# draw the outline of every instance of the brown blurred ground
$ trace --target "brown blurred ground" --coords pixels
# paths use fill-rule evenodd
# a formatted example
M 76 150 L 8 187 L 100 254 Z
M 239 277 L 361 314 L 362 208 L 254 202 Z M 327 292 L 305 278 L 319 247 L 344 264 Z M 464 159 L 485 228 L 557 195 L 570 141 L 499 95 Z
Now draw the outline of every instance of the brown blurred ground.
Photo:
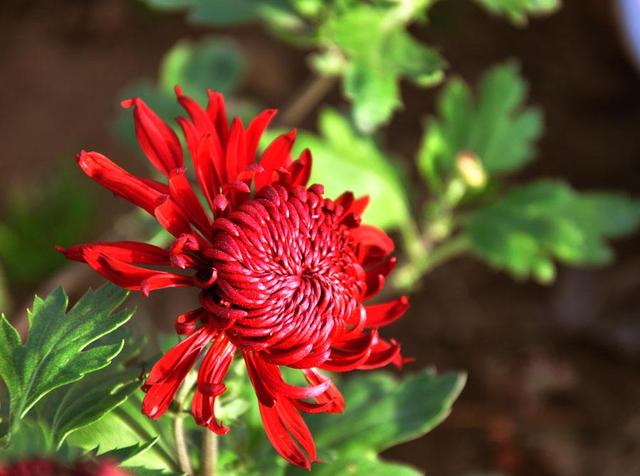
M 435 365 L 439 370 L 468 369 L 470 381 L 448 422 L 425 438 L 389 452 L 389 456 L 409 461 L 436 476 L 454 476 L 502 470 L 503 474 L 549 476 L 623 476 L 640 474 L 640 242 L 637 238 L 618 243 L 619 263 L 602 270 L 561 270 L 557 284 L 546 289 L 530 283 L 517 283 L 473 260 L 461 259 L 436 271 L 425 279 L 422 291 L 413 297 L 413 312 L 395 327 L 409 354 L 418 357 L 415 366 Z M 135 2 L 122 0 L 4 0 L 0 6 L 0 142 L 2 146 L 0 189 L 12 182 L 45 179 L 53 164 L 84 147 L 98 149 L 124 160 L 127 153 L 111 136 L 110 127 L 121 89 L 128 83 L 143 76 L 153 77 L 163 53 L 179 38 L 205 32 L 186 25 L 181 17 L 150 13 Z M 607 0 L 567 0 L 565 8 L 553 18 L 534 20 L 527 29 L 516 29 L 502 20 L 490 17 L 464 0 L 449 0 L 435 7 L 431 28 L 414 32 L 439 47 L 452 65 L 452 72 L 474 81 L 485 67 L 508 58 L 518 58 L 532 86 L 532 102 L 545 109 L 547 126 L 538 161 L 522 177 L 563 176 L 576 187 L 623 189 L 640 196 L 640 140 L 637 129 L 640 122 L 640 80 L 624 53 Z M 303 53 L 281 45 L 260 30 L 245 26 L 232 32 L 249 54 L 249 74 L 243 92 L 271 106 L 281 106 L 307 79 Z M 412 158 L 418 144 L 422 119 L 433 110 L 434 91 L 405 90 L 406 108 L 394 121 L 388 139 L 393 150 Z M 107 193 L 102 193 L 105 215 L 112 216 L 117 209 Z M 340 99 L 335 91 L 330 100 Z M 312 127 L 313 117 L 304 125 Z

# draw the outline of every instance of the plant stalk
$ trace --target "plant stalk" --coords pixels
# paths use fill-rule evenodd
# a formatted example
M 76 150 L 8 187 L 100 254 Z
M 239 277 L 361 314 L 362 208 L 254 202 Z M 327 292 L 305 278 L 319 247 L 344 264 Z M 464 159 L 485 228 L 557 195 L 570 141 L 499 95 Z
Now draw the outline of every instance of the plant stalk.
M 188 476 L 193 476 L 193 469 L 192 469 L 188 453 L 184 429 L 184 417 L 182 411 L 178 411 L 174 417 L 173 424 L 173 429 L 176 446 L 176 449 L 178 461 L 181 471 Z
M 337 76 L 332 76 L 318 75 L 313 78 L 282 112 L 279 118 L 279 123 L 285 125 L 299 125 L 333 87 L 337 79 Z
M 217 473 L 218 440 L 216 434 L 207 428 L 202 431 L 204 431 L 202 447 L 202 470 L 201 472 L 202 476 L 215 476 Z

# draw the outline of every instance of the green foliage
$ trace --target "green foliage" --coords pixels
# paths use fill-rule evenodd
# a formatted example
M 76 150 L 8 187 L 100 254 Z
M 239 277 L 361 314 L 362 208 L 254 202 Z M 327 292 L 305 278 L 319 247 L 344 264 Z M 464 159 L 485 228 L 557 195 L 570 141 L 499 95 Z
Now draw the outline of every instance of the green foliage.
M 95 206 L 85 182 L 79 183 L 80 175 L 70 168 L 57 166 L 45 182 L 10 188 L 2 198 L 3 218 L 0 222 L 0 260 L 8 282 L 17 285 L 29 285 L 45 277 L 65 262 L 64 258 L 54 250 L 54 245 L 80 239 L 85 236 L 95 222 Z
M 475 100 L 468 86 L 460 78 L 449 82 L 439 97 L 438 106 L 439 117 L 428 123 L 417 161 L 423 176 L 435 193 L 445 192 L 445 185 L 455 173 L 456 161 L 461 153 L 470 152 L 476 155 L 487 172 L 498 175 L 516 171 L 534 158 L 535 142 L 542 133 L 542 116 L 536 109 L 524 107 L 527 87 L 514 64 L 505 64 L 494 67 L 485 74 L 481 82 Z
M 366 222 L 385 228 L 399 227 L 406 223 L 410 216 L 406 186 L 397 165 L 389 160 L 370 138 L 357 132 L 345 118 L 335 111 L 328 109 L 321 112 L 318 125 L 319 136 L 308 132 L 299 132 L 294 153 L 298 154 L 305 148 L 311 149 L 313 156 L 312 174 L 310 182 L 324 184 L 327 195 L 334 198 L 348 190 L 353 192 L 356 196 L 369 195 L 372 205 L 367 208 L 364 217 Z M 272 132 L 266 136 L 267 140 L 272 139 L 277 132 Z
M 181 85 L 184 94 L 192 97 L 203 105 L 207 102 L 207 89 L 219 90 L 228 98 L 242 80 L 244 73 L 244 59 L 237 44 L 227 37 L 206 37 L 198 41 L 180 41 L 166 54 L 160 67 L 156 85 L 147 79 L 139 81 L 127 87 L 122 93 L 123 97 L 141 96 L 164 120 L 170 121 L 177 116 L 184 114 L 176 99 L 174 89 L 176 85 Z M 135 144 L 135 138 L 131 112 L 124 109 L 119 115 L 116 124 L 116 132 L 126 142 Z M 233 103 L 231 110 L 241 115 L 246 114 L 253 109 L 246 104 Z
M 0 374 L 8 390 L 10 427 L 4 429 L 3 438 L 7 441 L 11 430 L 15 429 L 34 405 L 53 390 L 81 379 L 85 375 L 107 367 L 123 348 L 124 340 L 91 346 L 94 342 L 117 329 L 133 316 L 131 310 L 115 312 L 127 296 L 126 292 L 108 283 L 95 291 L 89 291 L 67 312 L 68 298 L 62 289 L 56 290 L 44 300 L 36 297 L 33 308 L 29 313 L 30 330 L 26 342 L 22 343 L 17 331 L 3 315 L 0 319 Z
M 96 449 L 99 456 L 132 447 L 143 442 L 158 440 L 143 451 L 129 457 L 123 464 L 128 467 L 171 472 L 179 472 L 179 468 L 174 456 L 176 453 L 175 444 L 171 431 L 171 420 L 169 416 L 153 421 L 141 413 L 141 396 L 139 391 L 132 395 L 123 403 L 100 419 L 72 433 L 67 440 L 71 446 L 81 448 L 87 451 L 92 451 Z
M 289 9 L 287 0 L 145 0 L 150 6 L 164 10 L 175 10 L 188 9 L 191 22 L 220 26 L 247 22 L 271 15 L 280 10 L 286 13 Z
M 331 73 L 322 65 L 333 64 L 325 59 L 327 55 L 333 55 L 339 50 L 344 58 L 343 75 L 343 86 L 345 94 L 353 103 L 353 114 L 356 125 L 364 132 L 370 132 L 389 120 L 394 110 L 401 106 L 399 80 L 405 77 L 420 86 L 429 86 L 442 79 L 444 63 L 436 51 L 417 42 L 406 30 L 407 25 L 423 13 L 430 1 L 426 0 L 406 2 L 389 2 L 357 3 L 349 2 L 342 8 L 336 7 L 319 30 L 319 42 L 326 47 L 327 53 L 316 62 L 316 67 L 324 74 Z
M 420 473 L 406 466 L 382 462 L 377 458 L 377 454 L 398 444 L 415 439 L 429 432 L 447 417 L 453 403 L 461 392 L 466 380 L 465 374 L 445 374 L 440 377 L 428 369 L 398 381 L 390 375 L 382 372 L 364 374 L 346 381 L 342 389 L 347 404 L 343 415 L 311 415 L 309 422 L 324 463 L 313 468 L 316 473 L 323 475 L 345 474 L 364 475 L 414 475 Z M 303 472 L 289 467 L 286 474 L 303 474 Z
M 635 230 L 640 223 L 640 202 L 621 195 L 598 193 L 578 193 L 562 182 L 546 180 L 515 187 L 499 200 L 471 213 L 464 223 L 464 228 L 470 239 L 472 251 L 494 266 L 506 269 L 519 279 L 531 276 L 544 283 L 553 280 L 555 273 L 553 258 L 574 265 L 597 265 L 609 262 L 614 254 L 605 239 L 626 235 Z
M 59 448 L 67 436 L 76 430 L 96 421 L 125 401 L 140 385 L 140 369 L 135 366 L 127 368 L 123 364 L 136 357 L 141 350 L 142 339 L 134 339 L 124 333 L 115 332 L 98 341 L 99 345 L 122 342 L 125 338 L 125 346 L 109 367 L 92 373 L 72 384 L 59 388 L 46 397 L 40 407 L 40 413 L 51 433 L 52 442 Z M 120 462 L 125 460 L 117 458 Z
M 527 20 L 527 16 L 546 15 L 555 12 L 561 5 L 561 0 L 475 0 L 480 4 L 493 13 L 507 16 L 510 19 L 517 24 L 526 24 Z

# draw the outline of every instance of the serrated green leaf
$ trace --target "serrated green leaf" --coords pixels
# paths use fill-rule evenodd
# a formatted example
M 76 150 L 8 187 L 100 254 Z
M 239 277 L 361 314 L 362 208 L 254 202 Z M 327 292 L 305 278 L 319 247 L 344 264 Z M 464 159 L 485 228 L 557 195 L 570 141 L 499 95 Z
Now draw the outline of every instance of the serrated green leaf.
M 613 253 L 606 240 L 627 234 L 637 229 L 640 222 L 640 202 L 621 195 L 597 193 L 578 193 L 565 184 L 555 181 L 545 180 L 513 188 L 499 201 L 471 213 L 464 223 L 465 231 L 469 236 L 472 249 L 477 255 L 496 267 L 505 269 L 520 278 L 533 277 L 544 283 L 551 281 L 555 276 L 553 259 L 573 265 L 600 265 L 609 262 Z
M 145 452 L 151 448 L 157 443 L 159 438 L 157 436 L 145 443 L 141 443 L 122 448 L 118 448 L 113 450 L 101 453 L 99 447 L 94 450 L 95 455 L 100 454 L 100 457 L 106 459 L 114 459 L 120 463 L 124 463 Z
M 465 375 L 452 373 L 439 376 L 428 369 L 399 380 L 383 372 L 367 374 L 348 380 L 342 388 L 346 403 L 345 413 L 341 415 L 313 415 L 309 420 L 318 448 L 333 450 L 342 457 L 353 454 L 357 455 L 367 451 L 380 452 L 396 445 L 416 438 L 430 431 L 447 417 L 453 403 L 462 390 L 466 380 Z
M 506 16 L 515 23 L 521 25 L 527 23 L 527 16 L 532 16 L 547 15 L 553 13 L 559 9 L 561 5 L 561 0 L 475 0 L 480 4 L 486 8 L 492 13 Z
M 171 418 L 152 420 L 141 413 L 141 399 L 139 392 L 133 394 L 123 403 L 100 419 L 70 434 L 66 441 L 69 445 L 91 451 L 98 448 L 99 454 L 130 447 L 144 441 L 149 441 L 158 437 L 157 442 L 146 451 L 127 460 L 126 467 L 136 467 L 173 472 L 179 472 L 179 467 L 175 459 L 176 450 L 171 428 Z
M 542 116 L 536 109 L 524 107 L 527 87 L 514 64 L 509 63 L 495 67 L 486 73 L 479 86 L 476 99 L 472 94 L 468 86 L 460 79 L 451 80 L 440 95 L 438 103 L 438 118 L 431 120 L 427 125 L 418 157 L 418 165 L 427 183 L 437 192 L 442 193 L 444 188 L 455 172 L 456 159 L 461 154 L 469 151 L 479 158 L 485 170 L 490 174 L 503 174 L 518 170 L 534 157 L 535 143 L 542 133 Z
M 60 447 L 68 435 L 75 431 L 96 421 L 125 401 L 140 385 L 140 369 L 136 367 L 125 368 L 123 364 L 140 353 L 143 339 L 131 337 L 125 333 L 114 332 L 105 339 L 101 339 L 98 344 L 103 345 L 110 341 L 114 343 L 125 340 L 125 346 L 123 350 L 109 367 L 93 373 L 74 383 L 55 390 L 43 401 L 39 412 L 51 431 L 51 438 L 55 446 Z
M 319 183 L 324 185 L 326 195 L 335 198 L 346 191 L 352 191 L 356 196 L 369 195 L 370 203 L 364 215 L 365 222 L 384 228 L 392 228 L 401 226 L 409 220 L 410 216 L 407 193 L 407 186 L 402 179 L 397 166 L 388 158 L 382 152 L 370 138 L 359 134 L 345 118 L 335 111 L 327 109 L 321 112 L 319 120 L 319 136 L 309 132 L 299 132 L 293 154 L 297 155 L 305 148 L 309 148 L 313 155 L 313 165 L 310 183 Z M 265 136 L 266 141 L 271 140 L 282 131 L 270 131 Z
M 23 345 L 17 332 L 3 315 L 0 321 L 0 374 L 8 389 L 10 401 L 9 405 L 12 425 L 16 426 L 39 400 L 55 389 L 81 379 L 85 375 L 108 366 L 121 350 L 123 341 L 88 348 L 91 344 L 124 324 L 133 315 L 131 310 L 114 312 L 126 298 L 128 293 L 113 285 L 107 284 L 95 291 L 89 291 L 66 313 L 68 298 L 62 289 L 56 290 L 44 300 L 36 297 L 33 308 L 28 314 L 30 326 L 27 341 Z
M 353 103 L 354 120 L 361 131 L 370 132 L 389 120 L 394 110 L 401 106 L 399 82 L 403 77 L 411 80 L 421 87 L 431 85 L 441 80 L 444 63 L 436 51 L 425 46 L 413 39 L 406 30 L 407 24 L 421 16 L 428 2 L 406 2 L 402 5 L 388 2 L 371 4 L 359 3 L 336 8 L 318 31 L 322 42 L 342 52 L 347 61 L 344 71 L 344 93 Z

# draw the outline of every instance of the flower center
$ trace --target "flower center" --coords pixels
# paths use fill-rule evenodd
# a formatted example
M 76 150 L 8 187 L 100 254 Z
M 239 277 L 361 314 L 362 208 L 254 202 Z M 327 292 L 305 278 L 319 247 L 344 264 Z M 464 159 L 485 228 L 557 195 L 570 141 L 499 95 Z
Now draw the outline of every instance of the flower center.
M 350 316 L 359 311 L 359 299 L 364 289 L 363 271 L 354 254 L 353 245 L 346 226 L 340 223 L 340 212 L 333 201 L 323 198 L 321 187 L 300 188 L 290 191 L 279 185 L 264 187 L 256 197 L 234 210 L 226 219 L 220 220 L 212 241 L 213 248 L 217 251 L 214 263 L 218 277 L 216 288 L 221 303 L 229 303 L 233 309 L 242 310 L 244 315 L 227 332 L 236 345 L 247 350 L 261 350 L 276 363 L 291 364 L 305 357 L 328 355 L 331 338 L 344 330 Z

